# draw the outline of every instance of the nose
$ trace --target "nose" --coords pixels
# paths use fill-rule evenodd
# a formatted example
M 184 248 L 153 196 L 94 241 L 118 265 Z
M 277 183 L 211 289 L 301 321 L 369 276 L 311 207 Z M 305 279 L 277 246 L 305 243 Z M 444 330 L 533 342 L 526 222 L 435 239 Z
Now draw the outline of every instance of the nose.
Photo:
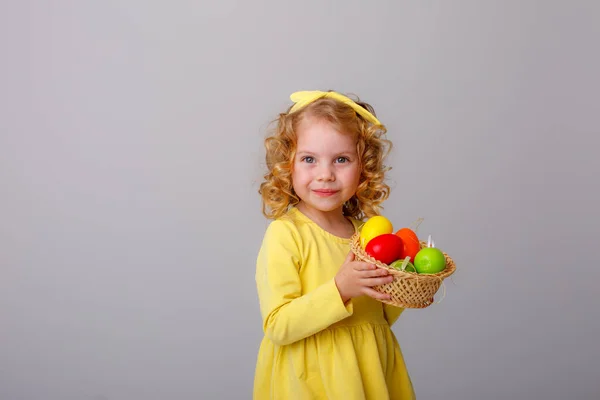
M 333 169 L 330 165 L 322 165 L 319 169 L 317 177 L 318 181 L 335 181 L 335 175 Z

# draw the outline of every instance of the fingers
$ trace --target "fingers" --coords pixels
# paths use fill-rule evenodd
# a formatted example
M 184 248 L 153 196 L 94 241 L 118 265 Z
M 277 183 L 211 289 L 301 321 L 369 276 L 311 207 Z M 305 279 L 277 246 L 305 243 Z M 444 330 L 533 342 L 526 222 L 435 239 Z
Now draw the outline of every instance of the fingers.
M 375 268 L 377 269 L 361 270 L 359 275 L 363 278 L 370 278 L 383 276 L 387 276 L 389 273 L 388 271 L 382 268 Z
M 365 286 L 371 287 L 374 286 L 378 286 L 390 283 L 394 280 L 394 277 L 391 275 L 383 277 L 370 278 L 362 279 L 361 283 Z
M 355 256 L 354 252 L 350 251 L 347 256 L 344 263 L 346 263 L 354 261 L 355 257 Z
M 362 271 L 373 270 L 377 268 L 375 265 L 365 262 L 361 261 L 357 261 L 353 263 L 353 268 L 358 271 Z
M 390 294 L 385 293 L 381 293 L 371 288 L 364 288 L 363 291 L 364 294 L 377 300 L 390 300 L 391 298 Z

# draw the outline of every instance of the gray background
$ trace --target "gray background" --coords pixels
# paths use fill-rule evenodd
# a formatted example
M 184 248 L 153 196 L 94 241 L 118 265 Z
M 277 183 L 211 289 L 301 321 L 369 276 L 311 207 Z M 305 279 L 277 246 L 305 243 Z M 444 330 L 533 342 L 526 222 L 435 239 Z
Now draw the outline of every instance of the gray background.
M 295 90 L 330 89 L 355 93 L 375 107 L 396 146 L 390 160 L 392 193 L 384 212 L 398 228 L 425 217 L 418 231 L 454 257 L 460 270 L 446 283 L 447 295 L 440 303 L 424 310 L 408 310 L 395 326 L 419 399 L 600 399 L 598 283 L 599 273 L 599 182 L 600 4 L 596 1 L 298 1 L 61 1 L 14 1 L 0 3 L 0 400 L 250 399 L 257 348 L 262 334 L 254 280 L 254 262 L 267 221 L 262 217 L 257 191 L 263 169 L 262 141 L 268 122 L 289 104 L 288 95 Z

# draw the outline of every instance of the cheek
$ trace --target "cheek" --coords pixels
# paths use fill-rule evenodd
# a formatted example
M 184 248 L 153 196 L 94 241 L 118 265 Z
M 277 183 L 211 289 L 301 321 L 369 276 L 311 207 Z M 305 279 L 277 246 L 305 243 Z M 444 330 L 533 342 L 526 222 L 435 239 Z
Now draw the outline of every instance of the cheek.
M 294 185 L 301 184 L 302 184 L 310 180 L 310 172 L 306 167 L 306 165 L 300 164 L 296 164 L 293 169 L 292 172 L 292 180 Z
M 357 185 L 358 185 L 360 177 L 360 170 L 357 165 L 356 167 L 352 168 L 347 171 L 346 172 L 346 178 L 348 182 L 351 182 Z

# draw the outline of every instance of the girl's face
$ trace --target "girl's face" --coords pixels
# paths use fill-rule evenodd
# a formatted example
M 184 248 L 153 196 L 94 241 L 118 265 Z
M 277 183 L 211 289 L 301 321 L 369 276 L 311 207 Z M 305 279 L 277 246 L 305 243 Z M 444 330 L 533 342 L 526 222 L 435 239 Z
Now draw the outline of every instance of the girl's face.
M 297 131 L 297 148 L 292 173 L 293 189 L 304 205 L 313 211 L 325 213 L 336 212 L 342 213 L 343 204 L 355 194 L 359 183 L 360 171 L 356 143 L 352 135 L 338 132 L 328 121 L 305 118 L 299 125 Z

